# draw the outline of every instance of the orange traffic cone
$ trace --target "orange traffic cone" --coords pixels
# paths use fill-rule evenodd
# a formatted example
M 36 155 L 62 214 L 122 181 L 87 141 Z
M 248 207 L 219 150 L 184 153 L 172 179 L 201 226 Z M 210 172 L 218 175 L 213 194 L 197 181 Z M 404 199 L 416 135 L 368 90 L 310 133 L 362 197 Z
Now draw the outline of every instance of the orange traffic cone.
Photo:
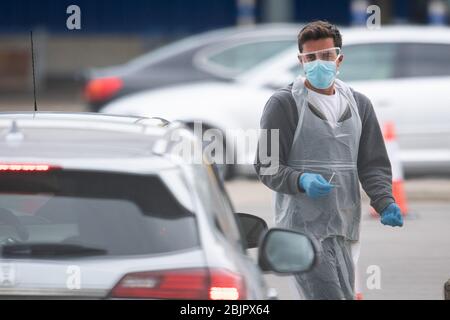
M 386 122 L 383 127 L 383 134 L 386 147 L 389 158 L 391 163 L 392 171 L 392 190 L 394 198 L 400 209 L 403 216 L 406 216 L 408 212 L 407 200 L 406 197 L 403 180 L 404 180 L 402 164 L 399 155 L 399 149 L 396 135 L 395 126 L 394 122 Z M 375 210 L 371 207 L 371 215 L 378 216 Z

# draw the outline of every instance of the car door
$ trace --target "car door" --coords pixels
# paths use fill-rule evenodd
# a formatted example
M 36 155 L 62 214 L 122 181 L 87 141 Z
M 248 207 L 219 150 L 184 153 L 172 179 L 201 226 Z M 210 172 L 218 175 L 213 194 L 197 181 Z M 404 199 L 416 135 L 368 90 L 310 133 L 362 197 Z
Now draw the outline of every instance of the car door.
M 345 60 L 341 68 L 340 77 L 351 84 L 355 89 L 368 96 L 371 100 L 381 125 L 386 122 L 392 121 L 396 124 L 401 159 L 406 168 L 410 173 L 421 172 L 430 172 L 444 169 L 450 162 L 450 114 L 448 110 L 450 103 L 449 95 L 444 94 L 450 85 L 450 70 L 444 67 L 450 65 L 450 46 L 445 44 L 419 43 L 374 43 L 366 44 L 351 45 L 343 49 Z
M 235 256 L 235 262 L 246 280 L 246 284 L 253 297 L 257 299 L 263 299 L 267 298 L 268 290 L 261 271 L 253 259 L 247 253 L 244 245 L 246 241 L 241 231 L 237 216 L 233 208 L 232 204 L 224 186 L 211 166 L 209 166 L 208 173 L 208 184 L 210 192 L 210 199 L 215 210 L 213 211 L 218 229 L 234 249 L 232 254 L 230 251 L 230 258 Z
M 400 146 L 408 150 L 402 156 L 404 161 L 419 170 L 425 172 L 449 172 L 450 168 L 450 95 L 448 91 L 450 87 L 450 44 L 440 43 L 403 43 L 398 45 L 399 52 L 396 65 L 398 80 L 393 88 L 397 88 L 399 94 L 392 94 L 393 107 L 399 109 L 395 113 L 400 132 L 399 131 Z
M 362 43 L 346 45 L 343 49 L 344 59 L 337 77 L 348 83 L 356 90 L 369 97 L 373 105 L 379 121 L 381 125 L 388 121 L 393 121 L 396 126 L 401 159 L 408 172 L 412 173 L 419 172 L 448 171 L 450 166 L 450 95 L 446 94 L 450 84 L 450 44 L 440 43 L 423 43 L 382 42 L 378 43 Z M 291 62 L 287 67 L 293 79 L 301 73 L 300 65 L 296 62 Z

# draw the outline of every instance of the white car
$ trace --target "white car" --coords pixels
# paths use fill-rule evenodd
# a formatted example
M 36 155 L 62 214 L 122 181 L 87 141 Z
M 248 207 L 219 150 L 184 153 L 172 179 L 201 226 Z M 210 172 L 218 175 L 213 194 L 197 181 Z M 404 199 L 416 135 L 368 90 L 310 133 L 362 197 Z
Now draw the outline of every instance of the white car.
M 0 299 L 201 299 L 252 299 L 275 299 L 277 294 L 266 285 L 261 270 L 284 274 L 307 271 L 315 265 L 318 246 L 314 240 L 298 232 L 276 228 L 268 230 L 264 220 L 256 216 L 234 212 L 226 192 L 210 165 L 188 163 L 176 155 L 167 140 L 171 133 L 177 132 L 188 138 L 188 144 L 197 144 L 195 138 L 184 126 L 174 123 L 168 125 L 156 119 L 106 116 L 97 114 L 28 112 L 30 113 L 0 113 L 0 243 Z M 258 264 L 250 257 L 248 249 L 258 247 Z
M 380 122 L 391 121 L 395 122 L 400 148 L 400 155 L 406 174 L 431 173 L 450 173 L 450 69 L 450 27 L 385 26 L 378 30 L 355 28 L 342 29 L 344 62 L 338 77 L 369 97 L 373 104 Z M 290 83 L 301 72 L 297 57 L 298 50 L 292 28 L 283 28 L 293 36 L 293 44 L 278 52 L 271 57 L 235 73 L 231 82 L 208 81 L 178 84 L 125 96 L 106 105 L 100 112 L 144 116 L 158 116 L 171 120 L 178 120 L 191 124 L 195 121 L 202 121 L 204 127 L 221 129 L 226 135 L 228 149 L 234 154 L 236 136 L 232 129 L 258 129 L 261 115 L 266 102 L 274 90 Z M 242 41 L 230 47 L 200 52 L 193 59 L 211 72 L 222 73 L 235 62 L 240 50 L 249 50 L 249 44 Z M 252 174 L 256 148 L 253 144 L 246 152 L 238 154 L 236 163 L 246 163 L 233 167 L 238 174 Z M 270 37 L 259 40 L 270 44 Z M 233 50 L 235 54 L 226 54 L 226 50 Z

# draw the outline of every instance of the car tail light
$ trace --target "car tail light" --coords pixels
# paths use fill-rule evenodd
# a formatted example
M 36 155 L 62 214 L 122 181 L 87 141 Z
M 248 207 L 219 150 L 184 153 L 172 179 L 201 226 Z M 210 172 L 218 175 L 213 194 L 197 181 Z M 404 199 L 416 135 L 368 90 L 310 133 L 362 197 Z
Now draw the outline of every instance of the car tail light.
M 162 271 L 142 272 L 129 274 L 122 278 L 112 291 L 111 296 L 114 298 L 142 298 L 167 299 L 228 300 L 232 300 L 245 299 L 245 285 L 242 277 L 227 270 L 217 269 L 208 269 L 186 269 Z
M 0 172 L 42 172 L 47 171 L 58 168 L 58 167 L 47 164 L 4 164 L 0 163 Z
M 209 290 L 209 299 L 214 300 L 240 300 L 245 299 L 245 287 L 243 278 L 241 276 L 226 270 L 215 269 L 211 271 L 210 285 Z
M 85 88 L 84 95 L 86 100 L 90 102 L 98 102 L 106 100 L 110 98 L 114 95 L 121 89 L 123 88 L 123 82 L 121 78 L 115 77 L 108 77 L 106 78 L 101 78 L 90 80 L 87 84 Z

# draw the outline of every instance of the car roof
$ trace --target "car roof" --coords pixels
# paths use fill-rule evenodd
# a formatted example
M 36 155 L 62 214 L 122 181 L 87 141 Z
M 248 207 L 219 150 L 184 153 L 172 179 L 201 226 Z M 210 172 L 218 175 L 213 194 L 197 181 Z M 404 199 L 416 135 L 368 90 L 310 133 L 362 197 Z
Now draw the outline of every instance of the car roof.
M 442 42 L 446 43 L 450 42 L 450 28 L 445 26 L 398 25 L 383 25 L 376 29 L 370 29 L 365 26 L 360 27 L 358 26 L 352 27 L 338 26 L 343 36 L 343 42 L 345 46 L 346 41 L 368 42 L 379 41 L 394 41 L 405 42 L 409 41 L 418 42 Z M 215 40 L 220 39 L 223 41 L 244 39 L 248 37 L 263 37 L 280 36 L 293 37 L 293 42 L 296 43 L 296 37 L 298 33 L 306 23 L 300 23 L 296 24 L 292 23 L 271 23 L 248 26 L 232 27 L 210 31 L 186 38 L 186 40 L 190 39 L 194 40 L 207 39 Z
M 354 43 L 365 43 L 388 42 L 394 42 L 435 43 L 450 43 L 450 27 L 432 26 L 400 26 L 382 26 L 378 29 L 371 30 L 365 27 L 358 27 L 342 28 L 341 31 L 343 38 L 343 45 Z
M 77 166 L 84 167 L 100 168 L 108 163 L 115 167 L 115 162 L 120 166 L 120 161 L 124 159 L 152 164 L 155 168 L 174 167 L 167 159 L 163 160 L 153 150 L 160 140 L 164 140 L 169 129 L 168 123 L 162 119 L 83 113 L 29 112 L 20 113 L 0 113 L 0 161 L 24 162 L 33 161 L 44 161 L 69 167 Z M 135 169 L 143 167 L 138 165 Z
M 44 120 L 55 121 L 65 121 L 63 120 L 73 121 L 73 124 L 79 123 L 81 126 L 86 121 L 122 124 L 129 124 L 138 123 L 144 120 L 154 121 L 154 126 L 163 126 L 164 119 L 158 118 L 151 118 L 134 116 L 114 115 L 85 112 L 53 112 L 43 111 L 33 112 L 21 111 L 19 112 L 0 112 L 0 120 L 9 120 L 14 119 L 19 120 L 33 120 L 40 121 Z M 53 122 L 53 126 L 58 126 L 58 122 Z
M 305 23 L 269 23 L 265 24 L 259 24 L 224 28 L 208 31 L 187 37 L 181 40 L 168 44 L 183 43 L 213 42 L 213 43 L 232 40 L 237 40 L 244 39 L 248 37 L 269 37 L 274 36 L 289 37 L 293 36 L 293 41 L 296 41 L 296 37 Z M 443 26 L 396 25 L 383 25 L 378 29 L 370 29 L 366 26 L 360 27 L 354 27 L 338 26 L 339 30 L 343 33 L 347 34 L 353 38 L 363 38 L 367 39 L 373 37 L 383 37 L 399 39 L 406 37 L 416 39 L 420 38 L 424 41 L 435 41 L 444 36 L 444 41 L 450 40 L 450 28 Z
M 297 50 L 297 34 L 306 23 L 269 23 L 252 25 L 230 27 L 208 31 L 187 37 L 162 46 L 137 57 L 120 66 L 114 66 L 103 69 L 90 69 L 90 77 L 104 77 L 111 74 L 115 75 L 126 76 L 133 73 L 166 60 L 179 54 L 193 54 L 198 68 L 209 74 L 223 78 L 230 78 L 229 74 L 214 70 L 211 65 L 207 67 L 201 62 L 205 60 L 204 54 L 210 49 L 218 46 L 261 39 L 266 40 L 292 40 L 292 50 Z M 339 27 L 342 34 L 344 47 L 351 44 L 385 42 L 425 42 L 450 43 L 450 27 L 422 26 L 383 25 L 377 30 L 372 30 L 366 27 Z M 291 50 L 287 48 L 286 52 Z
M 121 68 L 125 68 L 125 70 L 135 70 L 152 65 L 178 54 L 192 50 L 198 50 L 211 45 L 220 44 L 224 42 L 230 42 L 265 37 L 292 38 L 294 41 L 298 32 L 300 24 L 277 23 L 275 24 L 265 24 L 238 26 L 230 27 L 208 31 L 186 37 L 172 42 L 150 51 L 131 60 L 121 66 L 112 67 L 106 68 L 120 73 Z M 100 72 L 101 76 L 101 70 L 97 69 L 92 69 L 93 74 Z

